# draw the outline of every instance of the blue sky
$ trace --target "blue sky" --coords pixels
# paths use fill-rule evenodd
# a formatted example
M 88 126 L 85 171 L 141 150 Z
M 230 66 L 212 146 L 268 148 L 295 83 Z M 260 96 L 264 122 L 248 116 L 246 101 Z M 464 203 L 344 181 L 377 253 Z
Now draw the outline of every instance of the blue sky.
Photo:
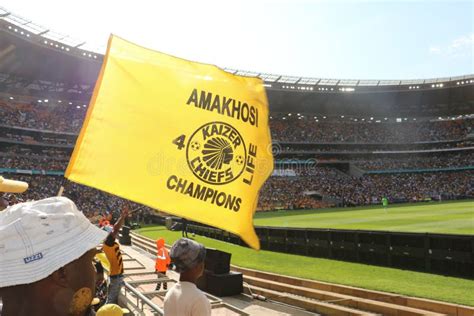
M 410 79 L 453 76 L 474 73 L 474 1 L 311 1 L 307 0 L 243 1 L 153 1 L 137 0 L 133 1 L 83 0 L 76 2 L 53 0 L 30 1 L 2 0 L 2 6 L 21 16 L 59 32 L 87 41 L 94 46 L 105 46 L 111 32 L 142 45 L 187 59 L 215 64 L 221 67 L 288 75 L 328 78 L 381 79 Z

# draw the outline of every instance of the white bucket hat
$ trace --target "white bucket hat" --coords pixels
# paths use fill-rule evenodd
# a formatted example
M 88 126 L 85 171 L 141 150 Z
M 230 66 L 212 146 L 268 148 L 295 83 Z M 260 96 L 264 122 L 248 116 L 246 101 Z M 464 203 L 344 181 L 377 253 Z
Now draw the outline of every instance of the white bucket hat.
M 107 237 L 107 232 L 103 231 L 91 224 L 89 220 L 78 210 L 74 202 L 64 197 L 53 197 L 42 200 L 17 204 L 10 207 L 0 213 L 0 288 L 17 285 L 33 283 L 45 278 L 60 268 L 77 259 L 88 251 L 101 243 Z

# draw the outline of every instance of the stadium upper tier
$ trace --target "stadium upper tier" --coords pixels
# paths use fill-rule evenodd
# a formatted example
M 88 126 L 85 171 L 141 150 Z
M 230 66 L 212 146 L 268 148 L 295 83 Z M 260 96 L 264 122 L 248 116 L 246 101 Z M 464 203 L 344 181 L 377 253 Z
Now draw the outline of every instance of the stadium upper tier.
M 270 105 L 271 112 L 303 112 L 329 116 L 346 115 L 393 117 L 446 116 L 474 114 L 474 75 L 470 75 L 442 78 L 411 80 L 358 80 L 307 78 L 224 69 L 229 72 L 245 76 L 258 76 L 264 80 Z M 73 100 L 78 103 L 88 103 L 104 56 L 84 43 L 59 34 L 0 8 L 0 91 L 18 95 L 27 95 L 53 99 Z

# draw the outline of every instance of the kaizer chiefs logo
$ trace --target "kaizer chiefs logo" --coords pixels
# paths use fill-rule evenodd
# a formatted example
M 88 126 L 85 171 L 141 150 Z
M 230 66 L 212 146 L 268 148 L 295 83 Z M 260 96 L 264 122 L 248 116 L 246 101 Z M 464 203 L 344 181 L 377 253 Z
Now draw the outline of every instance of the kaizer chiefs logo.
M 232 182 L 241 175 L 244 169 L 247 155 L 245 144 L 243 139 L 237 130 L 227 123 L 221 122 L 212 122 L 202 126 L 192 134 L 187 144 L 186 152 L 188 165 L 196 177 L 207 183 L 220 185 Z

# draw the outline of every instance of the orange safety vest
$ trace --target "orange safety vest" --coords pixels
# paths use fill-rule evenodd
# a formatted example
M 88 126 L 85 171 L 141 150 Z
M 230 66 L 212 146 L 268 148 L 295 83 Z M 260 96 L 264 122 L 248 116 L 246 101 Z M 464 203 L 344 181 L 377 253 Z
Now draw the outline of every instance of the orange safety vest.
M 113 246 L 107 246 L 104 242 L 103 246 L 103 250 L 110 264 L 110 276 L 112 276 L 119 275 L 124 273 L 123 262 L 122 256 L 120 250 L 120 245 L 116 242 L 115 241 Z
M 155 270 L 158 272 L 163 272 L 163 273 L 167 271 L 167 267 L 171 262 L 168 250 L 165 248 L 163 239 L 159 239 L 158 241 L 157 239 L 157 257 L 155 265 Z M 161 257 L 166 257 L 163 259 L 159 258 Z

